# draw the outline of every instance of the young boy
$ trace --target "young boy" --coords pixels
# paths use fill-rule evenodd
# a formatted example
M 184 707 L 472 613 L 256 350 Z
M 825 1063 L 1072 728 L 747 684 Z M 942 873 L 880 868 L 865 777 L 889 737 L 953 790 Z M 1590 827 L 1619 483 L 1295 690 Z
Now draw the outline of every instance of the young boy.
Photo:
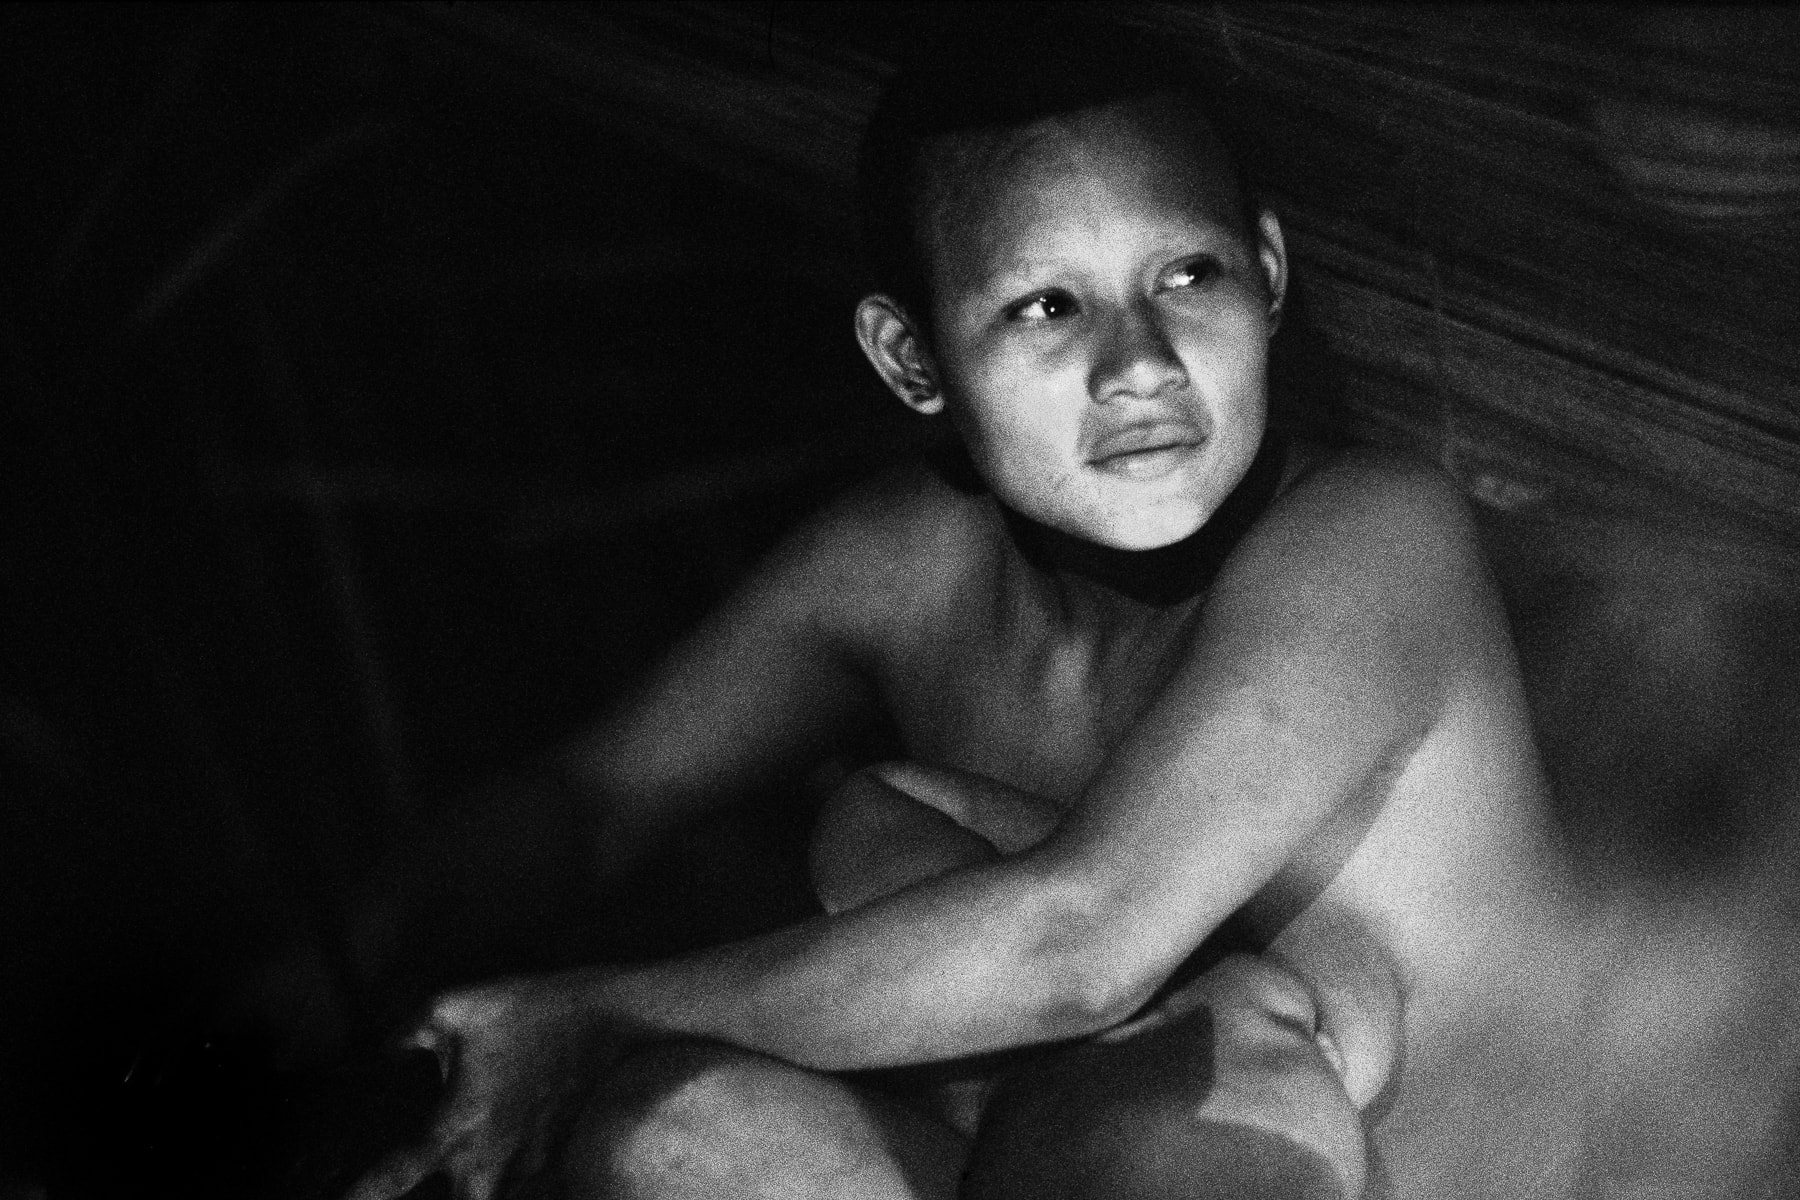
M 1541 828 L 1540 783 L 1506 630 L 1458 496 L 1432 471 L 1390 455 L 1283 446 L 1264 436 L 1266 355 L 1288 280 L 1280 224 L 1249 202 L 1234 163 L 1185 78 L 1088 40 L 1072 55 L 975 47 L 897 82 L 871 130 L 864 181 L 885 289 L 859 304 L 855 331 L 872 364 L 903 403 L 952 422 L 973 472 L 904 470 L 864 486 L 800 530 L 567 760 L 569 778 L 601 800 L 609 858 L 884 719 L 908 760 L 853 775 L 821 816 L 813 868 L 826 915 L 780 932 L 658 963 L 507 982 L 445 997 L 416 1036 L 446 1062 L 452 1094 L 430 1138 L 366 1178 L 358 1197 L 396 1196 L 436 1168 L 479 1198 L 542 1167 L 580 1113 L 559 1165 L 571 1194 L 823 1197 L 950 1196 L 966 1169 L 972 1194 L 1089 1195 L 1161 1195 L 1234 1163 L 1329 1194 L 1361 1195 L 1368 1173 L 1361 1112 L 1382 1093 L 1396 1058 L 1402 997 L 1407 1065 L 1384 1125 L 1423 1145 L 1434 1137 L 1430 1104 L 1408 1112 L 1414 1061 L 1428 1074 L 1483 1006 L 1517 1002 L 1507 964 L 1561 936 Z M 944 1091 L 989 1113 L 926 1106 L 844 1073 L 971 1060 L 1012 1082 Z M 1237 912 L 1268 957 L 1227 956 L 1131 1023 L 1203 942 Z M 1454 1171 L 1404 1141 L 1385 1147 L 1400 1190 L 1441 1186 Z M 1026 1048 L 1101 1038 L 1035 1061 Z

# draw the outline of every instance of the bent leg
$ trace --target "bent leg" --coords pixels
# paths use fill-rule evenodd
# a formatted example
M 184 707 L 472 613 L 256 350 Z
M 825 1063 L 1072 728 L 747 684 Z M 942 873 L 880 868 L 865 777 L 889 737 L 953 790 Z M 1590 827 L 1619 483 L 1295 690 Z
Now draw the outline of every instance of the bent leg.
M 834 914 L 853 909 L 925 879 L 999 857 L 992 844 L 936 809 L 921 803 L 888 783 L 871 769 L 852 774 L 825 802 L 815 827 L 810 855 L 810 870 L 815 893 L 827 913 Z
M 834 914 L 857 908 L 920 881 L 1026 849 L 1038 843 L 1054 829 L 1061 815 L 1050 804 L 1000 783 L 967 773 L 905 762 L 879 764 L 851 774 L 838 785 L 821 809 L 811 845 L 810 868 L 815 894 L 827 913 Z M 992 1081 L 983 1077 L 941 1082 L 918 1097 L 940 1120 L 966 1138 L 972 1136 Z
M 999 783 L 969 773 L 901 762 L 881 764 L 853 773 L 838 786 L 822 808 L 813 837 L 810 864 L 815 893 L 828 914 L 842 912 L 890 894 L 919 881 L 1029 848 L 1053 831 L 1060 815 L 1047 803 Z
M 712 1043 L 678 1042 L 646 1047 L 628 1056 L 603 1082 L 579 1122 L 564 1157 L 564 1180 L 570 1200 L 949 1200 L 954 1196 L 968 1144 L 947 1127 L 890 1099 L 861 1092 L 838 1079 L 798 1069 L 777 1060 Z
M 1245 1119 L 1241 1113 L 1209 1111 L 1208 1102 L 1216 1083 L 1215 1026 L 1209 1009 L 1202 1007 L 1143 1028 L 1142 1032 L 1119 1041 L 1092 1040 L 1058 1052 L 1009 1076 L 996 1091 L 983 1118 L 961 1194 L 963 1200 L 1173 1200 L 1281 1198 L 1285 1200 L 1345 1200 L 1354 1195 L 1332 1160 L 1282 1129 Z

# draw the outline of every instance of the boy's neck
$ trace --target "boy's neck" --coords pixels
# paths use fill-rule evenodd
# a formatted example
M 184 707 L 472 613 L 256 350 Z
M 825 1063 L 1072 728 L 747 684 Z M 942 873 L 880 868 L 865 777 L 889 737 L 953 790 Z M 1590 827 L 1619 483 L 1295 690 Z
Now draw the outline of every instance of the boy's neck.
M 1243 479 L 1205 525 L 1177 543 L 1149 550 L 1131 551 L 1102 546 L 1052 528 L 999 504 L 1010 533 L 1026 562 L 1051 577 L 1081 580 L 1141 605 L 1165 609 L 1206 593 L 1227 556 L 1275 497 L 1282 483 L 1287 456 L 1285 440 L 1270 434 Z

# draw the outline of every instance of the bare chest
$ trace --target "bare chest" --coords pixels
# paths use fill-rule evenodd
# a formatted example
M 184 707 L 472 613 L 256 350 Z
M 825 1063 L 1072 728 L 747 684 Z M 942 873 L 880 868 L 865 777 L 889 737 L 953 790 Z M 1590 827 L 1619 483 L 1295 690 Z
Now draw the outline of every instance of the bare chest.
M 1569 891 L 1544 804 L 1545 789 L 1522 708 L 1506 687 L 1476 686 L 1451 701 L 1441 721 L 1385 795 L 1372 822 L 1336 870 L 1325 894 L 1336 908 L 1356 913 L 1385 945 L 1412 993 L 1409 1035 L 1459 1021 L 1507 988 L 1506 977 L 1517 968 L 1540 970 L 1568 920 Z
M 882 695 L 909 757 L 929 763 L 977 772 L 1067 807 L 1083 792 L 1168 678 L 1189 642 L 1185 626 L 1172 625 L 1098 644 L 1038 629 L 976 629 L 946 638 L 884 672 Z

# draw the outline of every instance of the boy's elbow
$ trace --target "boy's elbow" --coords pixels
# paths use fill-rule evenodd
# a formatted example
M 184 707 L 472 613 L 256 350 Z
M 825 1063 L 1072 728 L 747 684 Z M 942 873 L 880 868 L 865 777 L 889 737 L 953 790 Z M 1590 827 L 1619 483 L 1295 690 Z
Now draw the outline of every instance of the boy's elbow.
M 1067 1040 L 1091 1037 L 1119 1025 L 1133 1017 L 1155 994 L 1155 985 L 1142 986 L 1102 970 L 1094 970 L 1067 992 L 1047 1040 Z
M 1134 1016 L 1154 995 L 1157 985 L 1147 972 L 1126 972 L 1103 951 L 1084 954 L 1063 964 L 1061 985 L 1053 991 L 1055 999 L 1045 1014 L 1044 1040 L 1065 1040 L 1089 1037 L 1118 1025 Z
M 1165 972 L 1149 951 L 1141 921 L 1128 921 L 1112 911 L 1104 899 L 1072 889 L 1059 897 L 1055 912 L 1046 925 L 1037 950 L 1046 986 L 1039 992 L 1044 998 L 1040 1020 L 1046 1040 L 1062 1040 L 1090 1036 L 1129 1019 L 1153 995 Z

